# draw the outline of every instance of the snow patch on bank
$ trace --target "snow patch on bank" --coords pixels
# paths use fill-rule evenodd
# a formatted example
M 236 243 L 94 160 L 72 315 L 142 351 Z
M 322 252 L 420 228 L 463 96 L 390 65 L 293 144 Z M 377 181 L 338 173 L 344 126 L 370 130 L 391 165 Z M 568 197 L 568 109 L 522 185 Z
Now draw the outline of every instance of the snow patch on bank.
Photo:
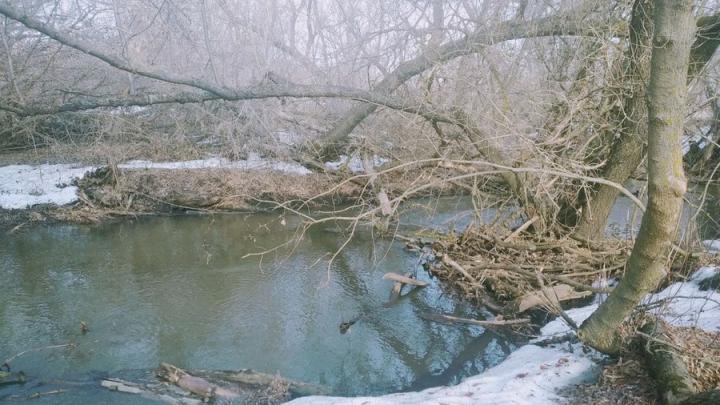
M 15 165 L 0 167 L 0 208 L 11 209 L 21 209 L 40 204 L 50 204 L 63 205 L 71 203 L 77 200 L 76 192 L 77 188 L 70 185 L 73 179 L 83 177 L 86 172 L 94 169 L 93 167 L 68 164 L 46 165 L 37 166 Z
M 72 164 L 47 164 L 34 166 L 24 165 L 0 166 L 0 208 L 9 209 L 24 209 L 39 204 L 46 204 L 65 205 L 77 201 L 76 191 L 77 187 L 70 185 L 74 179 L 82 178 L 85 173 L 96 169 L 97 167 Z M 251 170 L 260 170 L 277 171 L 297 175 L 306 175 L 312 173 L 308 169 L 296 163 L 289 163 L 276 160 L 264 159 L 255 154 L 250 154 L 247 160 L 231 161 L 224 158 L 211 158 L 199 160 L 172 162 L 131 161 L 118 165 L 119 168 L 129 170 L 155 170 L 159 169 L 172 170 L 210 169 Z
M 353 173 L 362 173 L 366 172 L 362 159 L 356 154 L 349 158 L 345 155 L 341 155 L 337 161 L 326 162 L 325 166 L 327 169 L 336 171 L 345 166 Z M 379 167 L 389 162 L 389 159 L 374 155 L 372 159 L 372 164 L 373 168 Z
M 278 160 L 267 159 L 263 158 L 256 154 L 250 152 L 248 159 L 234 161 L 224 158 L 211 158 L 199 160 L 172 162 L 155 162 L 139 160 L 130 161 L 117 166 L 122 169 L 158 169 L 171 170 L 180 169 L 184 170 L 201 169 L 222 169 L 245 170 L 268 170 L 300 175 L 306 175 L 312 172 L 300 164 L 283 162 Z
M 589 355 L 584 354 L 580 345 L 574 345 L 572 352 L 557 348 L 544 348 L 533 345 L 527 345 L 510 354 L 503 362 L 479 375 L 468 378 L 458 385 L 447 387 L 432 388 L 419 392 L 400 393 L 376 397 L 358 397 L 352 398 L 311 396 L 293 400 L 288 404 L 297 405 L 338 405 L 353 405 L 370 404 L 374 405 L 397 404 L 519 404 L 525 405 L 556 404 L 562 399 L 554 392 L 558 388 L 593 380 L 598 370 L 597 365 Z
M 456 386 L 430 388 L 423 391 L 392 394 L 375 397 L 356 397 L 352 398 L 311 396 L 301 398 L 288 402 L 292 405 L 349 405 L 430 404 L 514 404 L 519 405 L 556 404 L 563 401 L 557 392 L 564 387 L 594 380 L 599 370 L 597 362 L 602 356 L 590 349 L 587 354 L 582 345 L 578 343 L 570 346 L 552 347 L 542 347 L 532 344 L 525 345 L 508 356 L 502 363 L 464 381 Z M 685 282 L 672 284 L 658 293 L 648 295 L 642 303 L 656 305 L 652 312 L 674 325 L 681 326 L 695 326 L 711 332 L 720 331 L 720 294 L 714 291 L 702 291 L 698 283 L 720 272 L 720 267 L 702 267 Z M 541 336 L 530 343 L 537 343 L 555 336 L 570 333 L 570 329 L 561 317 L 544 326 L 541 330 Z M 566 314 L 579 325 L 599 307 L 599 302 L 587 306 L 568 310 Z
M 642 304 L 654 306 L 654 308 L 649 312 L 676 326 L 697 327 L 713 333 L 720 331 L 720 293 L 711 290 L 703 292 L 700 288 L 700 282 L 720 272 L 720 268 L 712 266 L 699 268 L 686 282 L 675 282 L 656 294 L 650 294 L 643 299 Z M 561 335 L 569 333 L 571 329 L 562 318 L 557 318 L 544 326 L 541 330 L 541 337 L 535 340 L 542 340 L 546 337 Z M 585 307 L 571 309 L 565 312 L 579 325 L 585 320 L 600 306 L 596 303 Z

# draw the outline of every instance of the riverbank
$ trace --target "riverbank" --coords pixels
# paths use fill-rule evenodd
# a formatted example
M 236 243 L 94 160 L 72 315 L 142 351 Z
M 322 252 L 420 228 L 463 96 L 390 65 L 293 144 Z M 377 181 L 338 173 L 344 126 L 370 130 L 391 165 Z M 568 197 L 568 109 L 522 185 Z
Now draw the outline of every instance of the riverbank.
M 512 404 L 521 405 L 605 403 L 612 404 L 652 403 L 658 400 L 653 391 L 636 387 L 637 381 L 626 381 L 598 380 L 605 364 L 617 368 L 617 359 L 613 361 L 579 343 L 565 343 L 548 344 L 556 338 L 574 333 L 564 320 L 558 318 L 543 327 L 538 338 L 510 354 L 503 362 L 455 386 L 431 388 L 423 391 L 393 394 L 375 397 L 344 398 L 340 397 L 303 397 L 288 403 L 294 405 L 316 404 L 328 405 L 443 404 Z M 649 295 L 643 300 L 643 305 L 654 308 L 650 312 L 672 325 L 683 328 L 691 334 L 694 329 L 713 334 L 717 337 L 720 332 L 720 293 L 703 287 L 707 281 L 720 274 L 720 266 L 707 266 L 699 269 L 687 281 L 674 283 L 657 293 Z M 716 339 L 710 343 L 713 347 L 688 347 L 688 355 L 703 356 L 695 362 L 702 364 L 702 360 L 715 362 L 720 354 L 720 342 Z M 565 311 L 579 325 L 599 307 L 597 302 L 590 305 Z M 704 389 L 712 389 L 706 384 L 720 384 L 717 374 L 696 368 L 690 372 L 705 373 Z M 641 397 L 635 396 L 639 392 L 643 392 Z M 684 344 L 692 345 L 689 339 Z M 631 364 L 624 367 L 631 368 Z
M 312 171 L 297 163 L 262 158 L 252 154 L 248 159 L 231 161 L 223 158 L 210 158 L 197 160 L 168 162 L 130 161 L 110 166 L 73 164 L 69 163 L 0 166 L 0 229 L 9 230 L 22 225 L 59 222 L 78 223 L 96 223 L 116 218 L 151 215 L 226 212 L 251 212 L 264 211 L 281 207 L 306 210 L 325 208 L 331 209 L 365 198 L 371 201 L 375 198 L 362 165 L 357 157 L 350 159 L 344 157 L 336 162 L 325 162 L 323 171 Z M 429 181 L 407 173 L 400 172 L 386 179 L 382 187 L 389 193 L 403 191 L 414 183 Z M 441 194 L 455 191 L 452 186 L 439 183 L 437 187 L 428 188 L 424 194 Z M 380 167 L 388 161 L 375 156 L 372 167 Z

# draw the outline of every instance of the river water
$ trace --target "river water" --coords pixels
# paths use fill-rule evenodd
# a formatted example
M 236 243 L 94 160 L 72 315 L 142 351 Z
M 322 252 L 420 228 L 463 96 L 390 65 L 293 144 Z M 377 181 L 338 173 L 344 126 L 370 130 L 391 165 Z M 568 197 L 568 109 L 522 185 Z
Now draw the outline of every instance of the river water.
M 0 360 L 29 349 L 74 342 L 73 349 L 50 349 L 22 355 L 12 362 L 13 370 L 22 370 L 32 379 L 77 381 L 101 375 L 122 376 L 133 370 L 150 370 L 162 361 L 186 368 L 221 369 L 251 368 L 329 387 L 334 394 L 350 395 L 383 393 L 452 383 L 500 362 L 515 346 L 506 336 L 478 327 L 456 327 L 430 323 L 419 318 L 420 312 L 439 311 L 470 317 L 484 317 L 478 310 L 444 293 L 422 268 L 418 254 L 405 251 L 402 243 L 374 238 L 369 231 L 362 231 L 341 251 L 328 268 L 328 260 L 346 240 L 336 225 L 318 226 L 307 231 L 300 242 L 260 256 L 249 256 L 281 245 L 296 236 L 301 219 L 268 214 L 144 218 L 128 222 L 95 226 L 61 225 L 35 228 L 3 237 L 0 252 L 1 283 L 0 288 Z M 430 225 L 444 227 L 467 223 L 470 212 L 468 203 L 448 199 L 433 208 L 438 215 L 420 209 L 404 217 L 408 227 Z M 392 284 L 381 277 L 388 271 L 403 273 L 417 270 L 418 277 L 432 282 L 429 287 L 414 292 L 389 309 L 384 307 Z M 78 389 L 44 401 L 74 403 L 81 399 L 97 402 L 128 400 L 125 396 L 93 389 Z M 0 398 L 34 392 L 38 387 L 28 384 L 23 388 L 0 389 Z M 346 334 L 339 334 L 339 323 L 362 313 L 364 317 Z M 91 330 L 83 336 L 79 322 L 85 321 Z
M 346 236 L 333 224 L 311 227 L 300 241 L 272 251 L 297 235 L 301 218 L 274 214 L 156 217 L 96 226 L 61 225 L 31 228 L 3 237 L 0 246 L 0 360 L 26 350 L 74 342 L 75 347 L 31 352 L 12 360 L 12 369 L 25 371 L 30 382 L 21 387 L 0 387 L 0 400 L 51 390 L 54 381 L 77 382 L 64 394 L 32 400 L 37 403 L 139 403 L 142 399 L 97 389 L 97 379 L 102 376 L 126 377 L 150 370 L 162 361 L 191 369 L 231 369 L 250 368 L 328 387 L 335 395 L 368 395 L 451 384 L 502 361 L 523 340 L 479 327 L 456 327 L 427 322 L 418 316 L 424 312 L 443 312 L 465 317 L 483 318 L 487 315 L 446 293 L 423 271 L 418 253 L 405 251 L 401 242 L 374 238 L 371 232 L 363 229 L 341 250 Z M 461 228 L 471 219 L 472 207 L 468 199 L 439 199 L 423 209 L 411 208 L 402 218 L 402 230 L 416 227 Z M 384 308 L 392 284 L 381 277 L 386 272 L 417 271 L 418 278 L 430 281 L 430 287 L 414 291 L 391 308 Z M 621 199 L 613 214 L 613 222 L 624 223 L 633 214 L 626 200 Z M 362 313 L 363 317 L 347 334 L 339 334 L 338 324 Z M 83 335 L 80 330 L 80 321 L 86 322 L 91 331 Z M 339 251 L 329 267 L 328 258 Z M 263 256 L 246 256 L 267 251 Z

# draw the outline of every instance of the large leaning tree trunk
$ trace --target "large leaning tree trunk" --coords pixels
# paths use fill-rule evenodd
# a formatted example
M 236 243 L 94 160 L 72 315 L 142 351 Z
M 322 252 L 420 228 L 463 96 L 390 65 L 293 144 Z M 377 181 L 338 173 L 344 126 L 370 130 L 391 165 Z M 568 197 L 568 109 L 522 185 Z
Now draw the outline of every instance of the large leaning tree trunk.
M 613 143 L 608 161 L 603 170 L 602 177 L 619 184 L 625 183 L 638 168 L 646 154 L 647 122 L 644 117 L 646 113 L 644 103 L 645 84 L 648 70 L 649 38 L 652 38 L 651 6 L 653 2 L 648 0 L 636 0 L 630 28 L 630 44 L 627 74 L 631 89 L 623 103 L 624 117 L 621 122 L 618 136 Z M 591 240 L 601 237 L 606 226 L 608 218 L 619 193 L 617 189 L 601 184 L 595 184 L 590 198 L 582 209 L 582 213 L 574 233 L 575 237 L 582 240 Z M 697 31 L 690 55 L 687 80 L 689 83 L 700 74 L 714 54 L 720 42 L 720 14 L 697 19 Z
M 647 91 L 648 123 L 648 156 L 649 198 L 647 210 L 644 214 L 639 234 L 627 264 L 625 275 L 618 286 L 598 309 L 580 328 L 579 337 L 587 344 L 605 353 L 616 353 L 619 348 L 618 328 L 642 298 L 656 287 L 666 274 L 665 270 L 672 241 L 676 232 L 686 186 L 682 158 L 681 144 L 687 93 L 686 85 L 690 50 L 695 27 L 692 14 L 692 0 L 659 0 L 655 2 L 653 47 L 650 80 Z
M 621 184 L 627 180 L 637 168 L 645 152 L 644 148 L 647 137 L 647 112 L 645 95 L 650 69 L 651 42 L 653 37 L 653 1 L 643 0 L 636 0 L 633 6 L 631 21 L 629 28 L 629 47 L 624 57 L 625 61 L 621 82 L 627 90 L 621 95 L 620 107 L 612 110 L 610 120 L 620 123 L 617 127 L 613 125 L 611 130 L 617 128 L 618 134 L 609 134 L 617 139 L 613 144 L 601 177 Z M 602 234 L 612 207 L 618 194 L 613 187 L 598 185 L 592 199 L 583 207 L 581 216 L 574 235 L 580 239 L 593 239 Z

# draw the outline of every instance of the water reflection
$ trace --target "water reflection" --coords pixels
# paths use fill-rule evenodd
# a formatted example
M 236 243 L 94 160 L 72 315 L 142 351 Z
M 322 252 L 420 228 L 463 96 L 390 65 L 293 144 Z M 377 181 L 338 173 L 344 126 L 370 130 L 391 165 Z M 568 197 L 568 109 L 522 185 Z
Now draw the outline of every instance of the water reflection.
M 399 243 L 375 239 L 366 231 L 342 250 L 328 269 L 327 260 L 345 242 L 343 236 L 324 227 L 311 228 L 297 244 L 259 256 L 244 257 L 280 245 L 295 234 L 299 219 L 266 215 L 220 215 L 213 217 L 154 218 L 98 227 L 64 226 L 37 229 L 3 238 L 0 254 L 2 278 L 0 312 L 0 358 L 31 348 L 76 341 L 76 349 L 33 353 L 14 360 L 13 367 L 39 379 L 74 378 L 99 370 L 113 375 L 135 369 L 151 369 L 163 360 L 188 368 L 230 369 L 250 368 L 329 386 L 338 394 L 373 394 L 457 382 L 464 376 L 475 373 L 504 357 L 514 347 L 504 337 L 477 327 L 455 327 L 428 323 L 417 316 L 422 311 L 439 310 L 472 317 L 483 314 L 443 293 L 436 283 L 407 297 L 391 308 L 384 308 L 391 284 L 381 278 L 386 271 L 405 272 L 420 268 L 417 254 L 405 252 Z M 465 208 L 452 201 L 453 213 L 431 219 L 438 225 L 454 223 Z M 345 335 L 339 334 L 338 323 L 361 313 L 365 317 Z M 422 211 L 405 217 L 410 225 L 427 225 L 432 216 Z M 80 335 L 79 321 L 86 321 L 92 330 L 86 335 Z M 420 269 L 420 278 L 429 277 Z

